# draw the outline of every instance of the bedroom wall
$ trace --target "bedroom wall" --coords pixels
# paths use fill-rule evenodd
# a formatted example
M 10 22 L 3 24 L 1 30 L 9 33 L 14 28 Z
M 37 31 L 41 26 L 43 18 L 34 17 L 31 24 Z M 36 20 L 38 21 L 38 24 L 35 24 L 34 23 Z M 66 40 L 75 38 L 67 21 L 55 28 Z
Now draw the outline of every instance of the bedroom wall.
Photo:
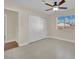
M 74 35 L 75 37 L 74 33 L 76 32 L 70 30 L 66 31 L 58 30 L 56 30 L 56 18 L 57 16 L 66 15 L 70 15 L 71 13 L 71 15 L 75 13 L 73 11 L 61 12 L 56 12 L 51 15 L 49 13 L 49 15 L 36 11 L 32 10 L 28 8 L 27 10 L 27 8 L 23 8 L 12 6 L 8 5 L 10 6 L 5 6 L 5 9 L 14 10 L 12 11 L 17 11 L 19 13 L 18 17 L 19 15 L 18 19 L 19 17 L 18 22 L 18 32 L 17 30 L 18 34 L 17 38 L 18 36 L 17 42 L 18 42 L 20 46 L 27 44 L 30 42 L 32 42 L 32 40 L 29 40 L 28 37 L 29 37 L 28 34 L 28 21 L 29 15 L 38 16 L 42 18 L 46 19 L 47 27 L 47 31 L 48 29 L 47 34 L 46 38 L 55 38 L 67 41 L 74 42 Z
M 29 32 L 28 27 L 29 29 L 28 25 L 29 15 L 37 16 L 40 17 L 45 18 L 46 16 L 47 15 L 43 14 L 37 12 L 25 10 L 20 10 L 19 15 L 19 37 L 17 38 L 19 38 L 18 42 L 19 42 L 21 46 L 24 45 L 28 44 L 30 42 L 34 41 L 34 38 L 33 40 L 29 40 Z
M 28 34 L 28 21 L 29 15 L 37 16 L 42 18 L 47 19 L 47 15 L 43 13 L 36 11 L 31 10 L 28 8 L 29 9 L 25 8 L 24 8 L 12 6 L 8 5 L 10 6 L 5 6 L 5 9 L 13 10 L 18 12 L 19 13 L 18 26 L 18 40 L 17 41 L 21 47 L 22 46 L 28 44 L 30 42 L 32 42 L 32 40 L 29 40 L 28 37 L 29 37 Z
M 49 19 L 48 20 L 48 29 L 47 27 L 48 31 L 48 38 L 56 38 L 62 40 L 73 42 L 75 41 L 75 31 L 73 30 L 57 30 L 56 27 L 56 17 L 61 16 L 74 15 L 75 11 L 74 13 L 74 10 L 69 10 L 71 11 L 59 12 L 55 12 L 54 14 L 50 15 Z

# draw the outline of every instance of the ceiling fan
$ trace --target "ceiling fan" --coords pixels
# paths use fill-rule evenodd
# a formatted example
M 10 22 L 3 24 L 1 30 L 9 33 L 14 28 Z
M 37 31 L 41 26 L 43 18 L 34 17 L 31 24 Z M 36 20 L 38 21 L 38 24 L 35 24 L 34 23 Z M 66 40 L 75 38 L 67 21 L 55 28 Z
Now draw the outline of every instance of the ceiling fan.
M 60 4 L 61 6 L 64 2 L 65 4 L 65 0 L 61 0 L 58 4 L 58 2 L 54 2 L 54 4 L 53 5 L 48 3 L 43 0 L 41 1 L 44 2 L 45 6 L 46 5 L 51 7 L 53 7 L 44 11 L 48 11 L 54 9 L 52 10 L 56 9 L 54 10 L 63 9 L 67 9 L 67 7 L 60 7 Z

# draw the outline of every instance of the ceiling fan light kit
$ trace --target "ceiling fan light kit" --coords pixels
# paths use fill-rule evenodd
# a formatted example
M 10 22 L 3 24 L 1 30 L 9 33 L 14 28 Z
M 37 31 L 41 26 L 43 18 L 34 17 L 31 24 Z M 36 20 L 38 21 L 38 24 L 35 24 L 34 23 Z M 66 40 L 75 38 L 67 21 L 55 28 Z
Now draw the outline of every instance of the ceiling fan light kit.
M 58 6 L 57 6 L 53 8 L 53 11 L 58 11 L 59 10 Z

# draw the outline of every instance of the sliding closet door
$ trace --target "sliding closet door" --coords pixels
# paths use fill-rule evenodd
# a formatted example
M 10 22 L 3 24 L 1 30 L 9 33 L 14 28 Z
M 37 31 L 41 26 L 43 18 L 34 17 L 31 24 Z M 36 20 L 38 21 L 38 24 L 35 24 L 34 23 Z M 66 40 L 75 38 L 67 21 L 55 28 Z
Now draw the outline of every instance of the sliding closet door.
M 42 18 L 35 16 L 29 16 L 29 37 L 30 41 L 34 41 L 39 40 L 45 38 L 46 38 L 47 33 L 46 20 Z

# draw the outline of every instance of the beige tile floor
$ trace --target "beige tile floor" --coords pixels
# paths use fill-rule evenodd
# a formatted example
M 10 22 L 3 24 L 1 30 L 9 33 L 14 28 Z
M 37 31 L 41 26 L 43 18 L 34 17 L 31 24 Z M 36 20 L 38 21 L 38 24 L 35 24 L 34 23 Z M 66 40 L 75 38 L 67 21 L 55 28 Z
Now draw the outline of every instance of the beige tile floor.
M 4 55 L 5 59 L 75 59 L 75 50 L 74 43 L 72 43 L 60 40 L 54 39 L 42 39 L 44 40 L 40 40 L 32 43 L 25 46 L 20 47 L 16 48 L 6 51 L 5 52 L 5 57 Z

